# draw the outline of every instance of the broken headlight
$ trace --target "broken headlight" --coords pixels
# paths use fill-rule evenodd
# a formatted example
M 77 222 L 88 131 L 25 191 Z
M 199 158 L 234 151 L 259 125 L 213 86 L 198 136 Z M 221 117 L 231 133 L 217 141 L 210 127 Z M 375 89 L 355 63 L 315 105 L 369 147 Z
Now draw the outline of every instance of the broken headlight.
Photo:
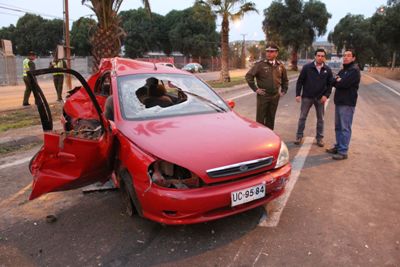
M 161 160 L 157 160 L 149 166 L 149 175 L 152 182 L 160 186 L 168 188 L 180 189 L 184 189 L 197 188 L 200 186 L 200 180 L 198 176 L 187 169 L 178 165 L 165 161 Z

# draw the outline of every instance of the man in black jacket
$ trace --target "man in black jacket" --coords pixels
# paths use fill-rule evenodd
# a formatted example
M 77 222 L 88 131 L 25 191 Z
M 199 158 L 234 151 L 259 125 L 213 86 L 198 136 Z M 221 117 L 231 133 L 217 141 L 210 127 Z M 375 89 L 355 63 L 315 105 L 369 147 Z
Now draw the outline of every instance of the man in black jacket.
M 361 76 L 359 68 L 355 63 L 356 56 L 354 51 L 346 50 L 343 57 L 343 69 L 340 70 L 333 83 L 333 85 L 336 89 L 334 98 L 335 108 L 335 122 L 336 144 L 332 148 L 325 150 L 329 153 L 334 154 L 332 158 L 336 160 L 342 160 L 347 159 L 350 140 L 351 139 L 352 125 L 353 117 L 358 95 L 358 90 Z
M 301 109 L 296 136 L 296 140 L 294 143 L 298 145 L 302 143 L 303 139 L 303 133 L 305 128 L 306 120 L 310 109 L 314 104 L 317 118 L 316 135 L 317 145 L 323 148 L 324 144 L 323 140 L 324 134 L 324 104 L 329 97 L 331 93 L 332 86 L 331 85 L 333 77 L 331 69 L 326 65 L 324 64 L 326 53 L 324 49 L 317 49 L 315 53 L 315 59 L 314 61 L 303 66 L 296 85 L 296 101 L 301 103 Z

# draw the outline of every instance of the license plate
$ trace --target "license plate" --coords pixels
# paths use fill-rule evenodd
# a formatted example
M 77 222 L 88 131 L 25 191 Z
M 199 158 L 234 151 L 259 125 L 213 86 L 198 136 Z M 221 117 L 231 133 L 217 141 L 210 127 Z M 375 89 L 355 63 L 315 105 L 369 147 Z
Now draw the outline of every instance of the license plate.
M 266 192 L 265 183 L 264 183 L 248 188 L 236 191 L 231 193 L 231 205 L 232 207 L 245 203 L 258 199 L 262 198 L 265 196 Z

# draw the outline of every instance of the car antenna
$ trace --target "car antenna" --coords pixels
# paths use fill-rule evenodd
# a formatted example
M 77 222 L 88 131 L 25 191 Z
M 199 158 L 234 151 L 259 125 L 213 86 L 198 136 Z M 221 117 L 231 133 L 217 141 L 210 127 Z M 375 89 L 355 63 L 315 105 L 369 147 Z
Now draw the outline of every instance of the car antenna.
M 158 70 L 157 69 L 155 62 L 153 62 L 154 66 L 154 70 Z

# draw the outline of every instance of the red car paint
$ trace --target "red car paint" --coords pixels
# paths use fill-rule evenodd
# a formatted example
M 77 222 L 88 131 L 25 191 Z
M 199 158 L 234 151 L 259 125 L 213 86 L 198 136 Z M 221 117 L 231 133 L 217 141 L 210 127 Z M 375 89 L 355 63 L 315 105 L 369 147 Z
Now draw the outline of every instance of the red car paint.
M 281 194 L 290 175 L 291 167 L 289 163 L 277 169 L 275 167 L 281 146 L 281 139 L 267 128 L 237 114 L 226 106 L 224 112 L 207 112 L 199 114 L 186 114 L 182 116 L 153 117 L 149 119 L 126 120 L 120 100 L 122 96 L 117 78 L 133 74 L 144 75 L 177 74 L 192 78 L 191 74 L 167 67 L 157 66 L 150 63 L 118 58 L 103 60 L 99 72 L 89 78 L 87 87 L 82 86 L 66 100 L 64 111 L 68 118 L 62 118 L 63 122 L 75 122 L 80 119 L 99 120 L 103 129 L 101 137 L 92 141 L 69 135 L 61 135 L 48 130 L 44 132 L 44 145 L 31 162 L 30 169 L 34 179 L 30 200 L 48 192 L 67 190 L 81 187 L 97 181 L 105 181 L 111 177 L 112 172 L 119 173 L 125 169 L 132 179 L 133 188 L 139 204 L 140 214 L 149 219 L 166 224 L 184 224 L 197 223 L 217 219 L 257 207 L 272 200 Z M 149 172 L 151 164 L 160 159 L 185 168 L 199 177 L 202 185 L 198 188 L 177 189 L 163 187 L 151 181 Z M 208 175 L 207 170 L 267 157 L 274 157 L 270 165 L 259 169 L 216 178 Z M 114 98 L 114 122 L 107 121 L 99 111 L 96 105 L 103 109 L 106 96 L 96 95 L 97 85 L 106 72 L 111 78 Z M 251 187 L 262 183 L 266 184 L 266 196 L 231 208 L 231 192 Z M 39 93 L 34 91 L 36 97 L 40 97 Z M 116 186 L 121 181 L 116 179 Z

